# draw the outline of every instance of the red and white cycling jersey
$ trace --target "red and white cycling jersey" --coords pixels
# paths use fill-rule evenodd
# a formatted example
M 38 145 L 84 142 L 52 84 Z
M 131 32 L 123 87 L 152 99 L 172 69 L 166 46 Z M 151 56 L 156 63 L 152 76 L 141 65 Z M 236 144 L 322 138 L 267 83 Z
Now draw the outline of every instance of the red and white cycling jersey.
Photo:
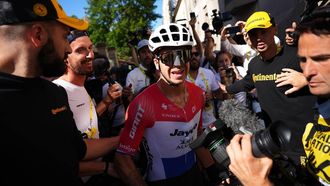
M 126 114 L 126 120 L 125 127 L 120 138 L 120 143 L 117 152 L 128 154 L 134 156 L 137 152 L 141 141 L 143 137 L 146 139 L 148 159 L 149 159 L 148 181 L 154 181 L 166 179 L 173 177 L 179 176 L 191 169 L 196 162 L 196 157 L 194 152 L 188 145 L 197 138 L 197 132 L 202 130 L 202 107 L 204 104 L 203 92 L 200 88 L 189 82 L 185 82 L 189 94 L 188 101 L 183 108 L 178 107 L 165 97 L 161 92 L 158 86 L 154 84 L 149 87 L 137 96 L 130 104 Z

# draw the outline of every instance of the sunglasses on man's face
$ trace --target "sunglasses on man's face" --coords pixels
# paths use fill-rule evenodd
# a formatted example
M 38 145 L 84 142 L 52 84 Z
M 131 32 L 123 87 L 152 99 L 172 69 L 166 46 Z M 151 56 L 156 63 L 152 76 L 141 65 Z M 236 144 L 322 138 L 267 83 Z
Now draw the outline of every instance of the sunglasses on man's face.
M 170 67 L 174 66 L 175 65 L 179 65 L 183 64 L 188 63 L 190 58 L 191 58 L 191 50 L 172 50 L 170 51 L 164 52 L 159 55 L 158 57 L 162 63 Z

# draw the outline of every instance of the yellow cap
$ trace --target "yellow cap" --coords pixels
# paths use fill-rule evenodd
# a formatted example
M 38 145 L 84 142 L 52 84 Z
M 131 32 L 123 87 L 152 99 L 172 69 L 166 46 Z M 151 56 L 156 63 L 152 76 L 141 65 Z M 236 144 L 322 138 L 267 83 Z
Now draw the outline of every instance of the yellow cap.
M 258 28 L 268 28 L 273 25 L 272 20 L 269 14 L 269 13 L 263 11 L 259 11 L 252 14 L 247 20 L 244 28 L 246 32 L 248 32 L 253 29 Z
M 57 0 L 51 0 L 53 5 L 56 10 L 58 18 L 57 17 L 57 21 L 58 21 L 72 28 L 79 30 L 87 30 L 87 29 L 89 25 L 87 21 L 71 17 L 67 16 L 62 7 L 58 4 Z

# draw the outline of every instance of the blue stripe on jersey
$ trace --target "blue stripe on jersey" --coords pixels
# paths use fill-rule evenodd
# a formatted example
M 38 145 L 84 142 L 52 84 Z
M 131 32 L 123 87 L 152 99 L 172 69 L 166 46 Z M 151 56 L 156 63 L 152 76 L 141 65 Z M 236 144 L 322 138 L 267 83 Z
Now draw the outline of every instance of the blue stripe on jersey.
M 179 176 L 191 169 L 196 162 L 195 154 L 194 151 L 191 151 L 186 154 L 178 157 L 172 158 L 162 158 L 162 160 L 164 167 L 164 171 L 167 179 L 168 178 Z

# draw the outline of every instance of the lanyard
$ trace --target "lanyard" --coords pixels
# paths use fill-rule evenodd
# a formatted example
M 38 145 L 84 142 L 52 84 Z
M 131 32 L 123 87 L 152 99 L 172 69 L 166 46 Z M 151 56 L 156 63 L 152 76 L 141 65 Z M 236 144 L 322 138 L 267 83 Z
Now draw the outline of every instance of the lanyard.
M 201 76 L 202 76 L 202 80 L 204 83 L 206 87 L 206 90 L 204 91 L 208 91 L 209 87 L 208 81 L 207 80 L 203 72 L 200 72 Z M 195 84 L 195 80 L 189 75 L 191 74 L 188 74 L 188 78 L 191 82 Z
M 148 86 L 147 83 L 147 78 L 144 68 L 143 70 L 141 66 L 138 66 L 139 70 L 144 74 L 145 78 L 145 87 Z

